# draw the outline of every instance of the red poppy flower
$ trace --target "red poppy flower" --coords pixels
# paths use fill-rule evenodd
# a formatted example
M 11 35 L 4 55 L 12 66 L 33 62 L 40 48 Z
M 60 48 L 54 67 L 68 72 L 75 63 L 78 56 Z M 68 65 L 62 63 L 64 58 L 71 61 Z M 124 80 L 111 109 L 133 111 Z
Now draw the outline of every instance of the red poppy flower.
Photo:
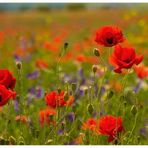
M 27 123 L 28 119 L 27 120 L 27 116 L 23 115 L 17 115 L 15 119 L 17 122 Z
M 102 27 L 98 30 L 96 32 L 96 36 L 95 40 L 98 44 L 103 45 L 107 47 L 111 47 L 115 45 L 124 41 L 125 39 L 125 37 L 124 37 L 120 28 L 115 26 L 104 26 Z
M 9 100 L 9 99 L 14 98 L 15 98 L 16 94 L 17 93 L 7 89 L 4 85 L 0 85 L 0 106 L 2 106 L 6 104 Z
M 144 66 L 145 65 L 141 65 L 139 66 L 135 66 L 134 69 L 136 73 L 140 79 L 144 79 L 144 78 L 148 77 L 148 67 Z
M 106 115 L 108 116 L 105 116 L 99 119 L 99 133 L 101 134 L 109 137 L 108 140 L 108 142 L 110 142 L 114 140 L 116 137 L 117 139 L 117 137 L 116 133 L 117 134 L 120 132 L 124 131 L 124 127 L 122 125 L 122 121 L 121 117 L 117 117 L 117 118 L 111 115 Z
M 45 61 L 41 59 L 37 59 L 39 60 L 36 60 L 35 64 L 37 68 L 41 69 L 48 68 L 48 63 Z
M 133 48 L 129 47 L 121 47 L 120 45 L 116 45 L 115 48 L 114 52 L 112 54 L 109 59 L 110 63 L 117 68 L 114 71 L 117 73 L 121 73 L 122 68 L 128 69 L 132 67 L 135 63 L 137 65 L 143 60 L 143 56 L 141 55 L 136 55 L 135 50 Z
M 72 104 L 74 100 L 73 96 L 69 96 L 68 100 L 64 100 L 64 96 L 65 92 L 63 91 L 61 91 L 60 95 L 58 92 L 54 91 L 53 92 L 47 93 L 45 97 L 45 100 L 47 105 L 52 107 L 55 108 L 57 106 L 68 106 Z
M 8 89 L 11 88 L 9 89 L 14 89 L 16 82 L 16 78 L 14 78 L 10 72 L 8 70 L 4 69 L 2 70 L 0 70 L 0 84 L 3 85 Z
M 51 122 L 54 126 L 55 122 L 52 118 L 56 113 L 56 110 L 51 108 L 47 108 L 45 109 L 40 111 L 39 116 L 40 114 L 40 124 L 42 128 L 46 122 L 48 124 L 49 126 Z
M 80 54 L 80 55 L 77 56 L 76 59 L 78 62 L 85 62 L 86 61 L 86 57 L 85 56 Z
M 84 123 L 82 127 L 83 130 L 90 130 L 96 132 L 94 133 L 98 133 L 97 128 L 97 120 L 96 120 L 92 118 L 89 119 L 85 122 Z

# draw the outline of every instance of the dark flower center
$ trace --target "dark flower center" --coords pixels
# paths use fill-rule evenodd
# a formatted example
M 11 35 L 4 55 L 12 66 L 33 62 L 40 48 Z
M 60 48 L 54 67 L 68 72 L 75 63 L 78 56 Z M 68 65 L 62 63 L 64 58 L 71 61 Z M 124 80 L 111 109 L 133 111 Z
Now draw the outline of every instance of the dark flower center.
M 126 62 L 124 63 L 130 63 L 131 59 L 126 59 L 122 61 Z
M 0 102 L 2 102 L 2 96 L 0 94 Z
M 111 37 L 112 38 L 108 38 L 107 41 L 108 44 L 112 44 L 113 42 L 113 38 Z

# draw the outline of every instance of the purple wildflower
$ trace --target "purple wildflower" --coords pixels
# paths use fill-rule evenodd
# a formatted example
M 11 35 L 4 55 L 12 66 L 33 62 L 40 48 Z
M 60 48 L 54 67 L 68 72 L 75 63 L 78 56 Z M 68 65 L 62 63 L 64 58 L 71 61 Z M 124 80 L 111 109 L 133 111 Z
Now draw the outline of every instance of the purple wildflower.
M 139 83 L 138 81 L 138 83 L 134 89 L 133 90 L 136 94 L 140 88 L 141 88 L 142 82 L 141 80 Z
M 40 76 L 40 72 L 39 71 L 35 71 L 33 72 L 28 74 L 27 77 L 29 79 L 35 79 L 39 77 Z
M 14 109 L 17 114 L 19 113 L 19 102 L 16 100 L 14 100 Z
M 59 129 L 57 133 L 58 135 L 62 135 L 64 131 L 61 129 Z
M 75 114 L 72 112 L 68 114 L 67 117 L 68 121 L 72 123 L 73 122 L 75 118 Z

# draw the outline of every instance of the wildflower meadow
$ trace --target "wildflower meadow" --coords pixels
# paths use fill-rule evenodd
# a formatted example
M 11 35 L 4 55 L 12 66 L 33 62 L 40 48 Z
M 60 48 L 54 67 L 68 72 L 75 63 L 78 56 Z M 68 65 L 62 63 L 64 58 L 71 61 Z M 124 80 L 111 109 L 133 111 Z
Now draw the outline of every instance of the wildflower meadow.
M 148 145 L 148 44 L 148 4 L 115 5 L 87 4 L 87 6 L 72 4 L 55 4 L 56 8 L 48 9 L 47 4 L 35 6 L 29 9 L 23 6 L 16 10 L 11 10 L 12 5 L 6 4 L 8 10 L 4 10 L 4 4 L 0 4 L 1 8 L 3 8 L 0 12 L 0 107 L 0 145 Z M 11 4 L 16 6 L 19 4 Z

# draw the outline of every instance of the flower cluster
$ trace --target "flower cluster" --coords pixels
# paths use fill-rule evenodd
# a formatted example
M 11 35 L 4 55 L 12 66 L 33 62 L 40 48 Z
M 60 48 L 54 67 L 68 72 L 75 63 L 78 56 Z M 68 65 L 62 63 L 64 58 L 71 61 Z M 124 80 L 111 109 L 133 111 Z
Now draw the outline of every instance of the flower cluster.
M 95 132 L 95 134 L 107 136 L 108 138 L 108 142 L 112 142 L 114 140 L 118 140 L 118 133 L 123 132 L 124 130 L 124 128 L 122 124 L 122 118 L 120 117 L 115 117 L 111 115 L 108 115 L 104 116 L 97 120 L 93 118 L 89 119 L 85 122 L 84 123 L 82 127 L 83 130 L 90 130 L 94 132 Z
M 73 96 L 70 96 L 66 94 L 67 93 L 62 90 L 61 92 L 55 91 L 50 92 L 46 94 L 45 99 L 45 100 L 47 107 L 46 109 L 40 111 L 40 124 L 42 128 L 45 123 L 46 123 L 50 125 L 51 122 L 54 126 L 55 124 L 55 120 L 54 122 L 53 116 L 56 115 L 56 108 L 59 107 L 70 106 L 74 101 L 74 100 Z
M 112 54 L 109 58 L 109 63 L 116 67 L 114 70 L 114 72 L 118 73 L 122 73 L 122 69 L 127 69 L 131 68 L 134 64 L 138 65 L 143 59 L 143 55 L 136 55 L 135 50 L 134 48 L 128 46 L 126 47 L 121 46 L 119 43 L 121 43 L 125 41 L 125 38 L 120 28 L 115 26 L 104 26 L 102 27 L 96 31 L 96 36 L 95 41 L 100 45 L 102 45 L 108 47 L 113 47 L 114 45 L 114 50 Z
M 14 99 L 16 95 L 16 92 L 13 91 L 14 88 L 16 83 L 16 80 L 9 71 L 5 69 L 1 69 L 0 72 L 0 106 L 2 106 L 6 104 L 7 102 L 8 104 L 8 101 L 12 98 Z

